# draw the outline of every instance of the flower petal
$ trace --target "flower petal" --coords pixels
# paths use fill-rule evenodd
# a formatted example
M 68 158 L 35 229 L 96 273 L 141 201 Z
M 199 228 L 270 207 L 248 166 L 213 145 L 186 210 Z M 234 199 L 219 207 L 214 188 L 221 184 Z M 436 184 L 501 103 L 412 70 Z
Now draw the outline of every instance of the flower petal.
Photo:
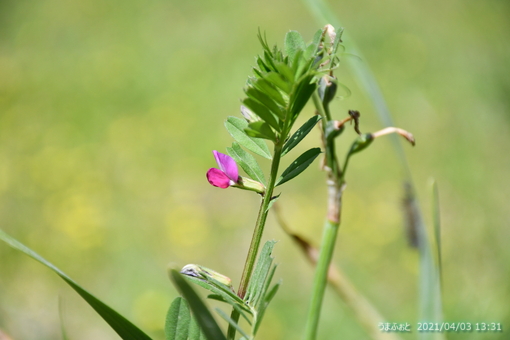
M 225 154 L 218 152 L 214 149 L 213 153 L 217 163 L 219 167 L 233 182 L 237 183 L 239 178 L 238 169 L 237 165 L 234 159 L 231 157 Z
M 231 180 L 230 179 L 224 172 L 220 170 L 215 168 L 210 168 L 212 169 L 209 169 L 206 175 L 208 180 L 211 185 L 222 188 L 228 188 L 230 185 Z

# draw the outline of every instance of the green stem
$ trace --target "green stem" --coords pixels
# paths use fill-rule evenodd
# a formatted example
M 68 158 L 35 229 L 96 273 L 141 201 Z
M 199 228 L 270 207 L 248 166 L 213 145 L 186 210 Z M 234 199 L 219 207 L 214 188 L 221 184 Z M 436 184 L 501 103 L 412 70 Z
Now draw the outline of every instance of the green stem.
M 251 242 L 237 295 L 242 299 L 244 298 L 254 267 L 268 213 L 270 203 L 273 193 L 278 173 L 282 150 L 282 143 L 276 143 L 274 150 L 274 154 L 271 166 L 269 181 L 265 194 L 261 203 Z M 235 328 L 229 325 L 227 336 L 227 340 L 234 340 L 236 331 Z M 239 319 L 239 314 L 233 309 L 231 317 L 236 323 Z
M 338 160 L 336 156 L 334 139 L 328 142 L 325 137 L 325 128 L 330 118 L 329 112 L 328 108 L 324 106 L 317 93 L 314 93 L 313 98 L 317 110 L 323 117 L 323 142 L 325 150 L 326 165 L 325 169 L 328 175 L 328 216 L 324 228 L 323 236 L 315 273 L 312 291 L 312 295 L 305 330 L 305 340 L 314 340 L 316 337 L 322 304 L 323 299 L 328 279 L 328 274 L 329 268 L 333 254 L 340 222 L 341 200 L 344 182 L 342 169 L 339 168 Z
M 312 340 L 316 338 L 317 331 L 322 304 L 324 294 L 327 283 L 328 272 L 330 263 L 333 255 L 337 234 L 339 227 L 339 223 L 327 220 L 325 224 L 320 253 L 318 260 L 314 279 L 312 297 L 308 314 L 304 340 Z

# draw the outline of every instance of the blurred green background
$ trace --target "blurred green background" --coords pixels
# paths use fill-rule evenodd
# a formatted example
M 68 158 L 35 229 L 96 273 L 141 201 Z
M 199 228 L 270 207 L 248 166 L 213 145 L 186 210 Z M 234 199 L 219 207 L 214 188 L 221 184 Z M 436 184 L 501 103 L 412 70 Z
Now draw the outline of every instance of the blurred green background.
M 281 44 L 287 30 L 299 30 L 308 42 L 319 27 L 301 1 L 125 1 L 1 0 L 0 5 L 0 227 L 40 253 L 155 338 L 162 339 L 165 312 L 176 293 L 166 275 L 167 264 L 199 263 L 230 276 L 237 287 L 258 207 L 258 196 L 248 192 L 214 189 L 205 179 L 205 171 L 215 165 L 211 150 L 225 151 L 232 141 L 222 124 L 228 115 L 239 115 L 239 100 L 256 55 L 261 49 L 255 35 L 259 27 L 267 32 L 269 42 Z M 398 126 L 415 133 L 417 147 L 405 147 L 424 213 L 430 223 L 429 177 L 438 179 L 443 227 L 444 313 L 446 321 L 503 322 L 504 333 L 491 334 L 474 332 L 447 336 L 452 339 L 507 339 L 510 325 L 510 208 L 510 156 L 510 4 L 496 0 L 392 1 L 340 1 L 330 4 L 374 71 Z M 352 160 L 344 202 L 344 211 L 335 260 L 389 321 L 411 323 L 415 331 L 418 319 L 418 256 L 406 243 L 402 212 L 403 172 L 388 137 L 382 138 Z M 60 339 L 59 298 L 62 302 L 64 324 L 71 340 L 118 339 L 115 333 L 57 276 L 34 261 L 0 243 L 0 327 L 14 339 Z M 262 325 L 261 339 L 300 339 L 311 287 L 312 269 L 270 216 L 264 239 L 279 239 L 275 252 L 283 285 Z M 325 177 L 316 163 L 304 174 L 282 188 L 281 204 L 285 218 L 294 229 L 319 243 L 325 211 Z M 363 339 L 367 336 L 341 301 L 327 290 L 319 339 Z M 344 63 L 336 75 L 352 90 L 352 96 L 334 104 L 334 116 L 343 118 L 349 108 L 362 111 L 362 131 L 376 131 L 382 127 L 370 103 Z M 350 130 L 338 143 L 344 151 L 356 135 Z M 300 149 L 318 145 L 318 134 L 314 131 Z M 417 338 L 416 331 L 404 338 Z

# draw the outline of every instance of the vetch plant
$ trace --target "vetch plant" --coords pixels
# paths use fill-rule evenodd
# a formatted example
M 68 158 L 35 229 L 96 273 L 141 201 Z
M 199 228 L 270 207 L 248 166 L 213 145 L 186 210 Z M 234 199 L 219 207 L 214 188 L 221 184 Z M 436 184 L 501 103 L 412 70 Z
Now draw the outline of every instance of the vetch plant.
M 268 213 L 280 194 L 274 195 L 275 188 L 301 175 L 319 155 L 323 154 L 322 169 L 327 173 L 328 197 L 328 210 L 319 255 L 311 260 L 316 264 L 311 301 L 304 334 L 306 340 L 311 340 L 316 338 L 323 297 L 340 222 L 342 194 L 346 184 L 346 171 L 351 156 L 366 149 L 378 137 L 392 133 L 400 134 L 414 145 L 414 139 L 410 133 L 398 128 L 387 128 L 374 133 L 361 133 L 359 125 L 360 113 L 351 109 L 346 118 L 339 120 L 333 120 L 329 105 L 336 97 L 337 88 L 342 86 L 333 74 L 341 62 L 337 52 L 342 49 L 342 29 L 335 30 L 330 24 L 315 33 L 311 42 L 307 44 L 298 32 L 290 31 L 285 37 L 283 49 L 276 46 L 270 47 L 265 36 L 258 34 L 262 50 L 245 85 L 240 117 L 231 116 L 226 119 L 225 128 L 234 140 L 224 153 L 213 151 L 218 168 L 210 168 L 205 175 L 211 185 L 224 189 L 231 187 L 256 192 L 260 197 L 260 203 L 239 286 L 236 290 L 230 278 L 209 268 L 196 264 L 187 264 L 182 269 L 170 268 L 169 277 L 181 295 L 171 303 L 166 319 L 165 332 L 167 340 L 233 340 L 240 336 L 244 340 L 255 339 L 268 306 L 279 289 L 281 282 L 273 283 L 276 268 L 271 255 L 276 241 L 266 241 L 259 254 Z M 150 339 L 145 333 L 81 287 L 56 267 L 0 230 L 0 238 L 12 246 L 51 268 L 85 299 L 123 339 Z M 218 308 L 214 311 L 229 324 L 225 335 L 202 298 L 195 292 L 192 283 L 212 293 L 206 297 L 224 303 L 231 309 L 230 314 Z M 313 147 L 294 158 L 282 172 L 282 160 L 317 126 L 321 130 L 321 140 Z M 358 135 L 341 164 L 338 159 L 335 143 L 343 133 L 348 122 L 354 123 L 354 129 Z M 310 98 L 315 106 L 315 112 L 310 112 L 304 124 L 295 130 L 295 124 Z M 268 171 L 263 171 L 253 154 L 266 158 L 271 162 Z M 291 235 L 305 251 L 312 249 L 303 238 Z M 241 317 L 248 327 L 240 325 Z M 238 174 L 241 168 L 247 176 Z

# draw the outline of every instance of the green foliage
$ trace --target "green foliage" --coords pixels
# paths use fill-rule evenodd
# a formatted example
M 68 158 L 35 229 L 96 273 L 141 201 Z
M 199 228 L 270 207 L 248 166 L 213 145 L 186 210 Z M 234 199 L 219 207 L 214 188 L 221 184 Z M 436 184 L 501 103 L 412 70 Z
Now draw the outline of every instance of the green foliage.
M 184 280 L 182 276 L 178 271 L 171 269 L 169 274 L 171 279 L 175 286 L 188 303 L 198 324 L 205 336 L 209 340 L 226 340 L 225 336 L 222 332 L 209 310 L 202 300 L 188 283 Z
M 172 303 L 167 313 L 165 327 L 165 340 L 201 340 L 206 338 L 201 331 L 194 317 L 190 314 L 189 307 L 185 299 L 181 297 L 177 297 Z
M 260 167 L 255 158 L 250 154 L 241 148 L 240 144 L 233 142 L 231 147 L 227 147 L 227 152 L 246 173 L 251 178 L 262 183 L 266 186 L 266 181 L 263 172 Z
M 292 64 L 295 58 L 297 53 L 301 51 L 301 52 L 306 48 L 305 43 L 301 35 L 296 31 L 290 31 L 286 34 L 285 39 L 284 48 Z
M 259 138 L 255 138 L 248 136 L 244 130 L 248 127 L 248 123 L 244 120 L 240 118 L 234 117 L 228 117 L 225 123 L 225 126 L 227 130 L 236 141 L 241 145 L 253 152 L 268 159 L 272 158 L 271 154 L 265 142 Z
M 239 298 L 230 288 L 222 284 L 213 278 L 207 276 L 200 278 L 186 275 L 186 279 L 214 293 L 208 296 L 208 298 L 226 303 L 233 307 L 247 322 L 251 327 L 251 331 L 248 332 L 242 329 L 239 324 L 220 309 L 216 309 L 217 313 L 238 331 L 247 339 L 253 339 L 259 328 L 265 312 L 269 304 L 276 293 L 280 284 L 278 283 L 270 287 L 276 268 L 273 264 L 273 259 L 271 255 L 273 249 L 276 241 L 267 241 L 260 254 L 249 284 L 246 295 L 243 299 Z
M 304 171 L 315 159 L 321 152 L 320 148 L 312 148 L 301 155 L 285 170 L 277 181 L 275 186 L 278 186 L 292 179 Z
M 123 340 L 148 340 L 152 339 L 130 322 L 110 307 L 88 292 L 58 268 L 35 252 L 18 241 L 1 230 L 0 231 L 0 239 L 13 248 L 22 252 L 54 271 L 59 276 L 75 290 L 111 327 Z

